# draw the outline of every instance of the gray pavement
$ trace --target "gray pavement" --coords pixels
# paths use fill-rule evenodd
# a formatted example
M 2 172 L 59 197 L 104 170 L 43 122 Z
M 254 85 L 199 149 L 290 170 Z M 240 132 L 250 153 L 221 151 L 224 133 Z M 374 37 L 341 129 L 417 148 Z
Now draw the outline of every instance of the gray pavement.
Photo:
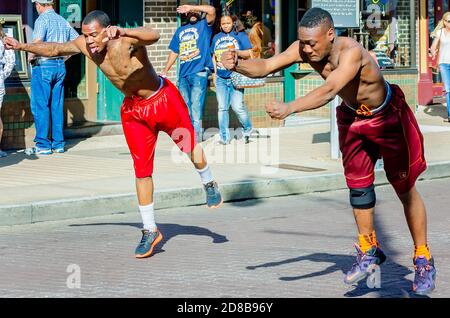
M 0 297 L 265 297 L 414 297 L 409 293 L 412 277 L 412 244 L 399 201 L 390 186 L 379 186 L 377 190 L 378 203 L 376 213 L 377 234 L 389 260 L 382 266 L 381 289 L 371 290 L 362 283 L 358 286 L 346 286 L 342 280 L 344 271 L 350 268 L 354 260 L 353 242 L 356 237 L 356 229 L 348 201 L 348 190 L 226 203 L 222 208 L 212 211 L 200 206 L 160 210 L 156 214 L 157 222 L 165 238 L 152 258 L 141 260 L 134 259 L 133 251 L 140 238 L 140 217 L 137 213 L 13 226 L 0 226 Z M 438 271 L 437 289 L 430 297 L 449 297 L 450 263 L 448 230 L 450 226 L 447 203 L 450 178 L 419 182 L 417 186 L 425 200 L 429 217 L 429 240 Z
M 56 154 L 46 157 L 27 157 L 20 151 L 11 153 L 8 157 L 0 159 L 0 226 L 121 213 L 135 211 L 137 207 L 135 195 L 133 165 L 123 135 L 115 135 L 68 140 L 68 151 L 64 154 Z M 333 190 L 345 188 L 341 162 L 330 158 L 330 144 L 329 123 L 325 120 L 310 120 L 306 117 L 302 125 L 277 129 L 260 129 L 263 138 L 253 138 L 249 146 L 238 140 L 226 147 L 215 145 L 213 137 L 202 143 L 214 175 L 221 187 L 226 201 Z M 157 209 L 203 204 L 205 200 L 198 175 L 191 164 L 177 149 L 167 135 L 161 133 L 156 152 L 154 180 L 156 189 L 155 204 Z M 429 179 L 450 176 L 450 125 L 443 123 L 438 111 L 429 111 L 429 107 L 419 109 L 417 114 L 425 139 L 425 150 L 429 168 L 422 178 Z M 377 184 L 385 184 L 384 172 L 378 171 Z

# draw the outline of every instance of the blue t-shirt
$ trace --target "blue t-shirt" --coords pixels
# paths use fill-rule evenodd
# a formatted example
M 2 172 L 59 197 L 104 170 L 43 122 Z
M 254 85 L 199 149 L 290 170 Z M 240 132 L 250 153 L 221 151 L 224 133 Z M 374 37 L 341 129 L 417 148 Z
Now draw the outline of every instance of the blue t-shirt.
M 246 33 L 244 32 L 240 32 L 237 34 L 233 31 L 228 34 L 221 32 L 214 36 L 211 47 L 211 51 L 215 54 L 216 58 L 216 62 L 217 76 L 220 76 L 222 78 L 230 78 L 232 72 L 223 67 L 221 60 L 222 53 L 230 49 L 228 47 L 231 43 L 236 50 L 247 50 L 253 48 Z
M 179 54 L 180 64 L 180 68 L 179 77 L 182 78 L 195 73 L 205 70 L 205 66 L 211 70 L 213 69 L 210 50 L 210 42 L 212 34 L 212 27 L 208 25 L 206 19 L 203 19 L 194 24 L 189 23 L 177 29 L 170 43 L 169 48 L 175 53 Z

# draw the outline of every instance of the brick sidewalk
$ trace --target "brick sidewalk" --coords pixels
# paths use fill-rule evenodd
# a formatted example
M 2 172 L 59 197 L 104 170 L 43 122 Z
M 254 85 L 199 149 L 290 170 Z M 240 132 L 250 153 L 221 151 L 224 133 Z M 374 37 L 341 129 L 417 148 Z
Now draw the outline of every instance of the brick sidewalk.
M 352 245 L 357 233 L 348 202 L 348 190 L 231 203 L 213 212 L 201 206 L 156 211 L 157 222 L 165 237 L 164 242 L 152 258 L 137 261 L 132 254 L 140 238 L 140 221 L 138 213 L 9 227 L 0 227 L 0 297 L 278 297 L 413 297 L 409 293 L 412 277 L 412 244 L 400 205 L 391 187 L 378 187 L 377 192 L 378 201 L 376 217 L 377 234 L 388 257 L 387 263 L 382 266 L 382 289 L 370 290 L 362 284 L 357 288 L 342 283 L 343 272 L 349 269 L 354 260 Z M 438 287 L 432 297 L 450 297 L 450 269 L 446 264 L 450 262 L 448 229 L 450 225 L 446 205 L 450 179 L 419 182 L 418 187 L 425 199 L 429 214 L 429 232 L 430 244 L 438 269 Z M 81 270 L 81 289 L 69 289 L 66 283 L 74 268 L 67 268 L 73 264 Z

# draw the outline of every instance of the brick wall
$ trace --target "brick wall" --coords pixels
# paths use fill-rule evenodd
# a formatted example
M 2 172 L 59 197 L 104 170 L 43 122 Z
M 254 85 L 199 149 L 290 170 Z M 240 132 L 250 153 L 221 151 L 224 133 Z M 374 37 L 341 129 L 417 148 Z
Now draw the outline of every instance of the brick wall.
M 397 4 L 397 17 L 398 21 L 397 28 L 397 38 L 399 50 L 399 59 L 400 65 L 405 66 L 411 66 L 411 52 L 410 50 L 411 46 L 410 25 L 411 21 L 410 12 L 410 0 L 399 0 Z
M 160 34 L 160 40 L 156 43 L 148 47 L 149 58 L 155 69 L 158 73 L 162 71 L 165 66 L 170 51 L 168 47 L 173 35 L 177 28 L 177 18 L 176 14 L 177 2 L 176 0 L 146 0 L 144 3 L 144 24 L 156 29 L 157 29 Z M 176 82 L 176 62 L 168 74 L 168 78 L 172 81 Z
M 0 144 L 2 149 L 20 148 L 24 148 L 32 145 L 34 134 L 33 118 L 29 104 L 30 91 L 29 87 L 18 87 L 14 88 L 7 88 L 3 105 L 1 108 L 1 115 L 4 126 L 4 130 L 1 142 Z

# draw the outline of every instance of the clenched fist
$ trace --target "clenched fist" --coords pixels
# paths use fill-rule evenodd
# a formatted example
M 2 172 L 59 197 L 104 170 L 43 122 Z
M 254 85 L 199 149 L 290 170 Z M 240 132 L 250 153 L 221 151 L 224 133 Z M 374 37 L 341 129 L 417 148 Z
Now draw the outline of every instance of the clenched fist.
M 223 52 L 221 56 L 221 62 L 224 67 L 229 70 L 235 70 L 237 65 L 237 62 L 238 58 L 235 50 L 229 50 L 224 52 Z
M 6 49 L 15 50 L 20 50 L 21 43 L 15 39 L 10 37 L 5 37 L 4 39 L 3 37 L 3 42 Z
M 266 111 L 271 118 L 280 120 L 284 119 L 289 115 L 292 113 L 288 104 L 276 101 L 273 101 L 266 105 Z
M 102 30 L 102 33 L 106 34 L 105 38 L 101 41 L 104 42 L 104 43 L 109 41 L 113 39 L 117 39 L 122 36 L 124 36 L 126 32 L 125 29 L 115 26 L 108 26 L 108 27 Z

